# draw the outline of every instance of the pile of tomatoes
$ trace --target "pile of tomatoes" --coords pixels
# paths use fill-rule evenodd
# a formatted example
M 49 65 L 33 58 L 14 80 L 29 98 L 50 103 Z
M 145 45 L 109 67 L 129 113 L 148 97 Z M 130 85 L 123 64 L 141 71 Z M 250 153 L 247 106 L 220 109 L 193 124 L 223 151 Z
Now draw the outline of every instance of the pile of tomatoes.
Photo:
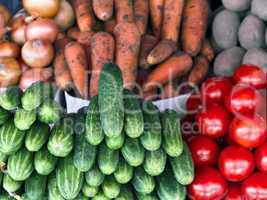
M 190 122 L 193 128 L 195 122 L 197 128 L 192 129 L 191 136 L 187 136 L 188 144 L 191 150 L 196 169 L 195 181 L 188 187 L 188 194 L 191 199 L 198 200 L 218 200 L 222 199 L 231 200 L 267 200 L 267 138 L 266 109 L 266 74 L 260 67 L 249 65 L 242 65 L 236 71 L 232 78 L 217 77 L 208 79 L 202 86 L 199 94 L 194 94 L 188 99 L 187 106 L 191 115 L 184 120 L 183 125 Z

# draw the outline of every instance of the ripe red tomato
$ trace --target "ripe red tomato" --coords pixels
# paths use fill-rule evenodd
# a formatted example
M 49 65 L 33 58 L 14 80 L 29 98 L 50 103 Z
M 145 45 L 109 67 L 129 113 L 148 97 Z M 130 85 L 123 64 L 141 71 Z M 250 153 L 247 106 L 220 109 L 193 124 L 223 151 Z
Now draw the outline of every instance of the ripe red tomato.
M 218 77 L 214 77 L 209 79 L 202 84 L 201 93 L 202 101 L 204 105 L 207 105 L 215 103 L 218 104 L 223 104 L 225 96 L 229 95 L 230 92 L 232 87 L 232 83 L 229 78 Z
M 237 85 L 233 87 L 231 92 L 230 95 L 226 96 L 225 100 L 225 104 L 228 110 L 237 116 L 242 116 L 246 117 L 246 116 L 250 117 L 261 112 L 261 111 L 264 107 L 264 101 L 262 95 L 257 90 L 250 86 L 242 85 Z
M 207 108 L 208 109 L 203 111 L 196 116 L 197 122 L 201 133 L 207 136 L 209 136 L 215 138 L 221 137 L 225 135 L 228 131 L 229 125 L 231 121 L 231 117 L 229 112 L 223 107 L 219 105 L 211 105 Z
M 235 118 L 232 122 L 229 129 L 230 136 L 234 142 L 235 141 L 238 144 L 244 147 L 250 148 L 254 148 L 259 146 L 264 143 L 265 139 L 267 138 L 266 121 L 261 117 L 257 115 L 252 119 L 247 118 L 242 120 L 238 118 Z
M 189 185 L 188 190 L 188 194 L 190 199 L 197 200 L 219 200 L 224 198 L 227 193 L 228 187 L 227 183 L 218 170 L 211 167 L 205 167 L 203 168 L 197 169 L 194 181 Z
M 199 112 L 201 110 L 202 106 L 201 98 L 200 94 L 191 94 L 186 103 L 186 106 L 188 114 L 195 114 Z
M 243 182 L 242 187 L 242 194 L 244 199 L 249 200 L 266 200 L 267 198 L 267 174 L 265 173 L 255 173 L 253 174 Z
M 255 158 L 256 165 L 258 169 L 262 172 L 267 173 L 267 143 L 264 144 L 256 149 Z
M 238 184 L 230 184 L 228 190 L 228 192 L 225 198 L 225 200 L 243 200 L 241 190 L 241 186 Z
M 217 163 L 217 161 L 219 153 L 219 148 L 216 142 L 212 139 L 208 137 L 204 136 L 196 136 L 190 139 L 188 144 L 191 151 L 193 160 L 196 167 L 205 166 L 211 166 Z
M 266 86 L 266 75 L 264 71 L 260 68 L 256 66 L 252 65 L 241 65 L 235 72 L 233 78 L 234 82 L 237 83 L 242 83 L 247 84 L 254 87 L 258 89 L 263 88 Z
M 228 146 L 222 151 L 220 156 L 219 159 L 219 168 L 221 173 L 228 181 L 237 182 L 241 181 L 248 177 L 253 171 L 255 166 L 253 154 L 248 150 L 246 148 L 238 146 Z

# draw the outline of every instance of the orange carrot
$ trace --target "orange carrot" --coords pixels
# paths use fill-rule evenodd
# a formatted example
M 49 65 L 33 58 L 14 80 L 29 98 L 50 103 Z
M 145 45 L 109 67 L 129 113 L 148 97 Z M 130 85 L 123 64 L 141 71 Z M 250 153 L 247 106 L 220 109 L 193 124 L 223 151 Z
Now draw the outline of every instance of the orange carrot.
M 161 34 L 161 28 L 163 20 L 163 16 L 164 0 L 149 0 L 150 13 L 150 17 L 152 21 L 152 25 L 154 34 L 157 38 L 160 38 Z
M 58 34 L 58 36 L 55 42 L 55 46 L 56 50 L 61 49 L 59 50 L 63 50 L 68 43 L 71 42 L 71 39 L 64 34 L 65 33 L 62 33 Z
M 135 23 L 123 22 L 118 24 L 117 24 L 114 30 L 114 34 L 116 39 L 116 64 L 118 64 L 122 72 L 124 82 L 124 86 L 127 88 L 132 89 L 134 86 L 136 79 L 137 70 L 139 53 L 141 38 L 141 36 L 137 27 Z
M 107 32 L 112 34 L 114 30 L 114 28 L 116 25 L 116 20 L 112 18 L 112 19 L 109 20 L 104 23 L 104 30 Z
M 86 55 L 86 53 L 82 45 L 77 42 L 70 42 L 65 48 L 65 57 L 75 86 L 82 97 L 87 97 L 88 93 L 88 76 L 87 72 L 88 66 Z
M 147 62 L 151 65 L 159 64 L 165 60 L 175 52 L 177 48 L 176 43 L 171 40 L 162 39 L 158 44 L 157 44 L 149 54 L 147 58 Z
M 158 99 L 159 95 L 157 92 L 157 88 L 154 88 L 148 91 L 145 91 L 140 95 L 143 99 L 148 101 L 149 99 L 150 101 Z
M 78 28 L 76 27 L 72 27 L 68 29 L 67 34 L 67 35 L 70 39 L 77 40 L 79 36 L 80 32 Z
M 175 86 L 174 88 L 174 83 L 166 83 L 168 84 L 164 85 L 163 90 L 161 93 L 161 99 L 165 99 L 174 97 L 178 95 L 178 91 L 177 93 Z
M 205 39 L 202 45 L 201 52 L 200 51 L 201 55 L 204 55 L 210 62 L 214 59 L 215 55 L 215 53 L 212 47 L 212 45 L 211 45 L 209 40 L 207 39 Z
M 139 30 L 141 35 L 144 35 L 146 33 L 148 20 L 149 14 L 149 4 L 148 0 L 135 0 L 134 3 L 134 7 L 135 21 L 137 26 Z
M 113 62 L 114 58 L 115 48 L 115 42 L 113 37 L 111 34 L 104 32 L 98 32 L 92 37 L 91 44 L 91 50 L 92 70 L 90 84 L 90 96 L 92 97 L 98 94 L 98 83 L 100 74 L 102 70 L 104 64 L 111 62 Z
M 201 81 L 203 81 L 207 75 L 209 70 L 209 62 L 206 57 L 201 55 L 201 56 L 196 57 L 194 61 L 194 65 L 192 70 L 189 75 L 188 80 L 189 83 L 195 85 L 201 83 Z
M 113 13 L 113 5 L 114 1 L 112 0 L 92 0 L 93 4 L 93 9 L 95 14 L 98 18 L 99 19 L 103 21 L 107 21 L 108 20 L 112 17 Z
M 206 34 L 208 21 L 208 15 L 209 11 L 208 10 L 209 6 L 207 0 L 187 0 L 185 6 L 184 13 L 184 17 L 182 29 L 182 42 L 183 50 L 188 53 L 192 56 L 196 56 L 200 51 Z
M 117 23 L 126 22 L 134 22 L 134 17 L 133 0 L 115 0 L 115 4 L 116 18 Z

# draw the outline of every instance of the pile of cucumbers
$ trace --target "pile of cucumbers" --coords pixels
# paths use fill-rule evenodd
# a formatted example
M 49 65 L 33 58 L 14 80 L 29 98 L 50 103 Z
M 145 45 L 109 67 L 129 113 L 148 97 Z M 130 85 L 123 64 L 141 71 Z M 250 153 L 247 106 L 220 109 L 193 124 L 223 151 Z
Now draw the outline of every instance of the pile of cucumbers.
M 156 106 L 149 101 L 142 101 L 132 92 L 123 88 L 123 81 L 119 67 L 111 63 L 105 65 L 101 74 L 99 82 L 99 95 L 92 98 L 89 106 L 81 109 L 78 113 L 65 114 L 60 105 L 53 100 L 54 89 L 52 85 L 48 83 L 38 82 L 34 84 L 23 93 L 16 87 L 9 88 L 0 95 L 0 161 L 1 165 L 0 180 L 1 185 L 0 194 L 0 200 L 14 199 L 35 200 L 84 200 L 88 199 L 99 200 L 106 200 L 110 199 L 123 200 L 182 200 L 186 198 L 186 186 L 194 180 L 194 168 L 191 154 L 187 146 L 183 141 L 180 129 L 180 123 L 177 112 L 173 110 L 167 110 L 161 113 Z

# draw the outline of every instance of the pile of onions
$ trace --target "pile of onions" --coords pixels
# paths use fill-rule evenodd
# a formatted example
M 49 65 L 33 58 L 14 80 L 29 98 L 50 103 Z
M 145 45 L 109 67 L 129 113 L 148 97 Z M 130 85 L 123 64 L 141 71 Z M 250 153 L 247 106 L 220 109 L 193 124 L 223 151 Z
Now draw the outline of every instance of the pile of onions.
M 59 10 L 57 14 L 54 18 L 54 20 L 62 30 L 65 30 L 69 28 L 74 24 L 75 20 L 75 15 L 72 7 L 69 2 L 65 0 L 61 0 L 60 6 Z
M 0 43 L 0 57 L 9 57 L 18 58 L 20 55 L 20 48 L 16 43 L 7 41 L 3 41 L 1 42 Z
M 13 41 L 17 43 L 17 44 L 22 45 L 24 44 L 26 40 L 25 35 L 25 30 L 27 25 L 25 21 L 25 19 L 27 16 L 27 15 L 24 10 L 20 11 L 13 17 L 13 18 L 11 22 L 11 26 L 12 30 L 10 35 L 11 35 L 12 42 Z
M 16 85 L 18 83 L 21 73 L 20 65 L 19 65 L 18 61 L 14 58 L 0 58 L 0 87 L 7 87 L 12 85 Z

